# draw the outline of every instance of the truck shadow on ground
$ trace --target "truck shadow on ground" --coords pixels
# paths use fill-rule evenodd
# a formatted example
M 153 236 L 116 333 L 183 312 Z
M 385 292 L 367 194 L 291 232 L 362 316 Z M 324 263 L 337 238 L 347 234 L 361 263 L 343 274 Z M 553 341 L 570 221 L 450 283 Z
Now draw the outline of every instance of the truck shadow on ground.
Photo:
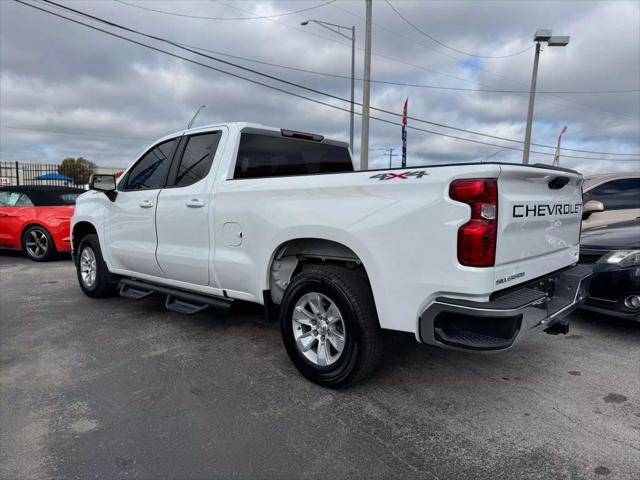
M 580 311 L 572 319 L 579 332 L 556 336 L 539 334 L 503 352 L 482 353 L 448 350 L 420 344 L 411 333 L 384 331 L 385 350 L 379 367 L 375 374 L 354 387 L 358 392 L 372 388 L 393 386 L 410 391 L 420 385 L 424 388 L 431 388 L 434 381 L 455 384 L 463 379 L 473 379 L 476 387 L 501 389 L 500 385 L 536 384 L 550 375 L 547 365 L 557 365 L 557 371 L 553 374 L 560 376 L 574 375 L 580 369 L 572 363 L 576 350 L 588 348 L 593 340 L 593 334 L 640 339 L 640 324 Z M 230 311 L 210 310 L 190 316 L 165 311 L 162 297 L 155 296 L 140 302 L 123 299 L 113 299 L 118 302 L 132 302 L 131 308 L 161 314 L 155 320 L 177 327 L 187 335 L 196 338 L 210 337 L 211 341 L 237 342 L 251 342 L 259 352 L 265 352 L 264 360 L 274 364 L 270 366 L 289 373 L 294 373 L 281 341 L 279 322 L 268 323 L 261 306 L 243 302 L 234 302 Z

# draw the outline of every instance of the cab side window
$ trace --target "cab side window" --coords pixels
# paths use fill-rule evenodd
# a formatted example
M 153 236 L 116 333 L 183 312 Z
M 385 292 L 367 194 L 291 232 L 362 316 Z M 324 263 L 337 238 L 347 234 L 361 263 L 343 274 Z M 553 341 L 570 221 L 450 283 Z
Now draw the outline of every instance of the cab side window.
M 26 195 L 22 193 L 16 192 L 2 191 L 0 194 L 0 207 L 30 207 L 34 206 L 30 198 Z
M 21 207 L 30 207 L 34 206 L 34 205 L 31 200 L 26 194 L 22 193 L 23 194 L 17 194 L 19 195 L 15 202 L 14 206 Z
M 590 200 L 594 200 L 602 202 L 606 211 L 609 210 L 635 209 L 640 208 L 640 179 L 636 178 L 629 178 L 610 181 L 596 187 L 586 194 L 586 201 Z
M 172 169 L 168 186 L 182 187 L 190 185 L 197 182 L 207 176 L 210 170 L 221 135 L 219 131 L 190 136 L 186 139 L 186 143 L 179 161 Z
M 162 188 L 165 184 L 167 176 L 176 144 L 176 139 L 172 139 L 155 146 L 144 155 L 131 169 L 122 183 L 122 190 L 145 190 Z
M 299 175 L 308 175 L 322 173 L 341 173 L 354 171 L 349 151 L 346 147 L 323 143 L 319 143 L 290 138 L 249 133 L 242 133 L 239 146 L 234 174 L 234 179 L 242 179 Z

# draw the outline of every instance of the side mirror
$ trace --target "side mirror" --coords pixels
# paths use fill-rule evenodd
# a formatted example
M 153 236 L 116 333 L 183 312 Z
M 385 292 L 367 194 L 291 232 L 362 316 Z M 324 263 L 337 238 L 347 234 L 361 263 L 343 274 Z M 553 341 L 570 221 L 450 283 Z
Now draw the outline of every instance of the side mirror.
M 89 189 L 92 190 L 100 191 L 106 194 L 111 201 L 115 201 L 116 191 L 116 179 L 114 175 L 104 174 L 92 174 L 89 181 Z
M 89 181 L 89 189 L 94 190 L 106 192 L 115 190 L 116 186 L 116 181 L 114 175 L 102 174 L 92 174 Z
M 585 220 L 590 217 L 591 213 L 602 212 L 605 210 L 603 203 L 599 201 L 595 200 L 590 200 L 584 204 L 583 210 L 582 219 Z

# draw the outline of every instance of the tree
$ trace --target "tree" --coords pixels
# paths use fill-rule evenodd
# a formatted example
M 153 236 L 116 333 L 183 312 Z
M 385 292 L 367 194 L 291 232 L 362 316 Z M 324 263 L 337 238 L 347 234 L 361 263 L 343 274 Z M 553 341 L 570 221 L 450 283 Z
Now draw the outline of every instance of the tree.
M 73 178 L 74 183 L 77 185 L 84 185 L 89 183 L 90 176 L 95 172 L 96 164 L 82 157 L 76 158 L 65 158 L 58 168 L 58 173 Z

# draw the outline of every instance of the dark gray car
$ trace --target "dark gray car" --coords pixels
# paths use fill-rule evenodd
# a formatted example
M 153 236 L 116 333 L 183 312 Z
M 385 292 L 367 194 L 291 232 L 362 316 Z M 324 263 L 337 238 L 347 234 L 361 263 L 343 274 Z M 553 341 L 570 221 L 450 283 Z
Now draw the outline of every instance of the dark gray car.
M 594 272 L 589 292 L 589 297 L 583 307 L 592 310 L 611 315 L 628 318 L 635 320 L 640 320 L 640 218 L 634 220 L 591 229 L 583 231 L 581 239 L 580 263 L 592 264 Z

